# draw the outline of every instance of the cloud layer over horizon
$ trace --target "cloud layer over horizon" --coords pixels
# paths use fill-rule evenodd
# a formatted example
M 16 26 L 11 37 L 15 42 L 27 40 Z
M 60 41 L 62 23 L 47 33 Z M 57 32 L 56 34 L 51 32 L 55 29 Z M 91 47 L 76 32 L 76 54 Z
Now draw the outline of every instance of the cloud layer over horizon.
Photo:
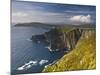
M 21 23 L 36 22 L 48 23 L 61 24 L 75 24 L 90 23 L 95 23 L 95 7 L 91 6 L 92 7 L 86 6 L 69 5 L 55 4 L 42 3 L 28 2 L 20 2 L 12 1 L 12 23 Z

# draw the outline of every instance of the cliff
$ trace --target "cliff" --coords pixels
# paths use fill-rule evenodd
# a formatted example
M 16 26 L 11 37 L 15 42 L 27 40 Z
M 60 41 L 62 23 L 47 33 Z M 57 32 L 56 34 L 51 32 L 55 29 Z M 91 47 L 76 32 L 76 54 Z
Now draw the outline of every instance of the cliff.
M 50 49 L 51 47 L 52 51 L 56 51 L 65 49 L 68 50 L 72 50 L 75 46 L 80 37 L 82 33 L 82 30 L 78 29 L 72 29 L 65 31 L 67 32 L 61 30 L 63 29 L 60 28 L 54 28 L 56 29 L 51 29 L 50 31 L 45 33 L 46 40 L 49 42 L 50 46 Z
M 44 40 L 45 41 L 48 43 L 49 43 L 50 50 L 54 51 L 65 50 L 73 50 L 71 49 L 75 48 L 75 46 L 79 39 L 82 33 L 82 30 L 78 29 L 79 28 L 75 29 L 66 29 L 65 27 L 64 31 L 61 27 L 59 28 L 54 28 L 49 30 L 51 31 L 46 32 L 43 34 L 39 35 L 35 35 L 31 37 L 31 40 L 36 41 Z
M 65 51 L 65 53 L 63 57 L 56 62 L 52 64 L 45 66 L 44 70 L 42 71 L 45 72 L 51 72 L 62 71 L 77 70 L 93 69 L 97 68 L 96 67 L 96 39 L 95 41 L 96 37 L 96 33 L 95 28 L 78 28 L 62 27 L 56 27 L 58 28 L 54 28 L 49 31 L 44 33 L 45 34 L 41 35 L 32 36 L 32 38 L 30 39 L 35 40 L 33 39 L 38 40 L 46 40 L 44 41 L 48 42 L 51 51 L 57 51 L 61 50 Z
M 59 27 L 57 28 L 50 29 L 50 31 L 46 32 L 45 33 L 40 35 L 36 35 L 32 36 L 31 40 L 36 41 L 44 40 L 45 41 L 48 43 L 49 43 L 50 50 L 53 51 L 66 50 L 70 50 L 74 49 L 77 43 L 81 36 L 81 34 L 84 38 L 85 36 L 88 37 L 87 33 L 89 33 L 90 36 L 92 29 L 93 31 L 93 28 L 89 29 L 84 28 L 86 29 L 82 28 L 84 29 L 80 28 L 73 28 L 63 27 Z
M 90 29 L 86 28 L 88 29 L 74 29 L 68 32 L 65 31 L 63 36 L 67 39 L 65 39 L 66 42 L 64 43 L 68 43 L 65 45 L 72 50 L 68 53 L 67 53 L 60 59 L 55 63 L 50 65 L 48 65 L 44 68 L 43 72 L 53 72 L 62 71 L 77 70 L 93 69 L 97 68 L 96 67 L 96 39 L 95 41 L 96 37 L 96 32 L 94 28 Z

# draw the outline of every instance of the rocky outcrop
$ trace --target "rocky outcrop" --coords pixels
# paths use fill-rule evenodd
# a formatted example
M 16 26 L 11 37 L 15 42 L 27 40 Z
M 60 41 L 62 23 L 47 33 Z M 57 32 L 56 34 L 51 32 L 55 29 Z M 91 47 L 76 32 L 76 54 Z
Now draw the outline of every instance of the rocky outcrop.
M 33 41 L 45 40 L 46 39 L 44 35 L 42 34 L 40 35 L 33 35 L 31 38 L 32 42 Z

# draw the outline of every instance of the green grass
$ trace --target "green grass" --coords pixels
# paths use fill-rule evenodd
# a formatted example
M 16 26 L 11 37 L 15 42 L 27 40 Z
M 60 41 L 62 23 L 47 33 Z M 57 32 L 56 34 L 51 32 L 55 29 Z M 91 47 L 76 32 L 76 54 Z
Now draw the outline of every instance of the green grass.
M 44 68 L 43 72 L 53 72 L 64 71 L 79 70 L 86 70 L 95 69 L 96 67 L 96 39 L 95 41 L 96 37 L 95 39 L 95 33 L 92 33 L 92 34 L 87 37 L 89 38 L 84 37 L 86 38 L 83 38 L 81 37 L 76 46 L 73 50 L 66 54 L 54 64 L 49 66 L 46 68 Z
M 58 29 L 62 32 L 68 32 L 72 30 L 73 30 L 73 28 L 67 27 L 62 27 Z

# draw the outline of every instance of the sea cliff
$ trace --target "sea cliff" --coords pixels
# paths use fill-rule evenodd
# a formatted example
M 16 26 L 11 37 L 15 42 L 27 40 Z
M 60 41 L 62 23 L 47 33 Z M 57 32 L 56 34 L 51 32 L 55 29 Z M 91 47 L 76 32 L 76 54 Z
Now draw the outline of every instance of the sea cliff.
M 38 39 L 39 41 L 39 39 L 46 40 L 46 42 L 48 42 L 50 49 L 51 47 L 50 51 L 58 51 L 62 50 L 66 52 L 65 53 L 62 58 L 58 60 L 55 63 L 48 65 L 47 64 L 43 70 L 43 72 L 52 72 L 63 71 L 76 70 L 95 69 L 96 67 L 96 33 L 95 28 L 76 28 L 60 27 L 61 28 L 57 27 L 59 28 L 54 28 L 47 32 L 46 32 L 42 35 L 38 35 L 36 36 L 32 36 L 32 40 L 34 40 L 34 37 L 37 38 L 37 36 L 39 37 Z M 41 37 L 40 39 L 40 36 L 42 36 Z
M 88 28 L 84 29 L 74 29 L 68 32 L 64 31 L 67 32 L 63 35 L 67 37 L 66 38 L 67 47 L 70 48 L 71 51 L 68 53 L 64 54 L 64 56 L 56 62 L 54 64 L 48 65 L 44 68 L 43 72 L 54 72 L 63 71 L 78 70 L 94 69 L 96 68 L 96 39 L 95 41 L 96 37 L 96 33 L 95 28 Z
M 43 33 L 45 34 L 37 35 L 33 35 L 31 39 L 31 40 L 35 41 L 44 40 L 49 43 L 50 50 L 54 51 L 65 50 L 70 50 L 74 49 L 77 43 L 80 38 L 80 37 L 84 36 L 82 37 L 87 37 L 92 34 L 92 33 L 94 30 L 94 28 L 87 29 L 85 28 L 81 29 L 83 28 L 71 28 L 59 27 L 61 28 L 56 28 L 50 29 L 50 31 Z
M 62 29 L 57 28 L 59 29 L 53 29 L 48 32 L 45 33 L 46 40 L 49 42 L 50 46 L 50 47 L 53 51 L 57 51 L 65 49 L 68 50 L 72 50 L 75 46 L 79 39 L 82 33 L 82 30 L 77 29 L 73 29 L 66 31 L 67 32 L 60 30 Z

